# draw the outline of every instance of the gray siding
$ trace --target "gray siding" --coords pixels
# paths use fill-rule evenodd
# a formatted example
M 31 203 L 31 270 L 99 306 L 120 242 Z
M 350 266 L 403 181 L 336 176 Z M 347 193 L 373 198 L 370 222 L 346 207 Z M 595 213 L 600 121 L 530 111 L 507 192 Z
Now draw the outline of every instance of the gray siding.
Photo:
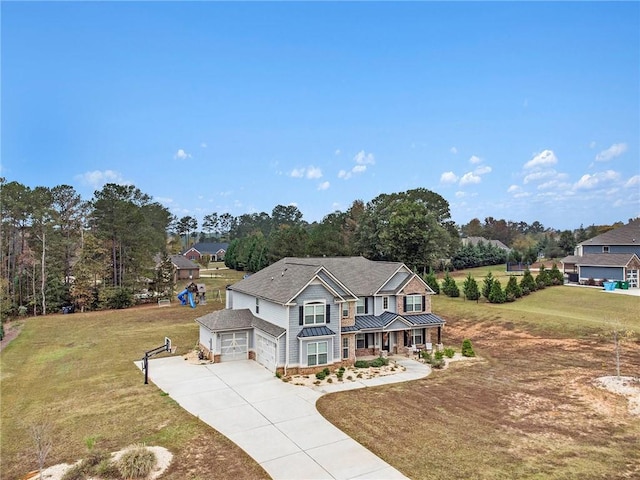
M 410 274 L 402 269 L 394 275 L 382 288 L 382 290 L 394 290 L 398 288 L 407 278 Z
M 624 268 L 620 267 L 591 267 L 585 266 L 580 268 L 580 278 L 583 279 L 599 279 L 618 280 L 622 281 L 626 280 L 624 277 Z
M 324 300 L 326 304 L 331 306 L 330 311 L 330 322 L 326 326 L 336 333 L 334 337 L 335 341 L 332 342 L 333 354 L 333 358 L 339 358 L 340 317 L 341 313 L 340 305 L 334 302 L 334 297 L 323 285 L 310 285 L 295 299 L 296 305 L 290 308 L 289 313 L 289 366 L 297 366 L 301 357 L 300 346 L 300 341 L 297 336 L 305 325 L 299 326 L 299 306 L 303 306 L 305 302 L 320 301 Z M 310 341 L 311 337 L 304 340 Z M 306 357 L 304 360 L 306 364 Z
M 386 311 L 397 313 L 396 297 L 392 295 L 388 295 L 388 308 L 383 310 L 383 297 L 374 297 L 374 302 L 375 306 L 374 311 L 369 313 L 376 315 L 379 315 Z
M 331 337 L 322 337 L 318 338 L 305 338 L 301 340 L 297 339 L 298 343 L 300 344 L 301 348 L 300 366 L 307 366 L 307 344 L 315 342 L 321 342 L 326 341 L 328 342 L 327 349 L 327 364 L 320 364 L 323 365 L 331 365 L 336 359 L 339 360 L 340 359 L 339 354 L 339 345 L 339 341 Z M 336 349 L 338 352 L 338 357 L 336 354 Z
M 609 245 L 609 253 L 634 253 L 640 257 L 640 244 L 638 245 Z M 583 254 L 603 253 L 603 245 L 583 245 Z M 640 239 L 637 240 L 640 242 Z

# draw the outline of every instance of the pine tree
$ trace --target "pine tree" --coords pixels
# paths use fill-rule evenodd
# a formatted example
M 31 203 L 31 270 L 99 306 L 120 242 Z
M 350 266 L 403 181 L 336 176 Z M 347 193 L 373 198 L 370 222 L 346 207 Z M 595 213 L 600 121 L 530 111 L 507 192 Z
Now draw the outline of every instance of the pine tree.
M 549 273 L 549 275 L 551 279 L 552 285 L 563 285 L 564 281 L 564 277 L 563 273 L 559 270 L 556 264 L 557 263 L 553 263 L 552 267 Z
M 445 277 L 443 281 L 442 290 L 444 294 L 450 297 L 459 297 L 460 293 L 459 289 L 454 279 L 450 276 L 448 270 L 445 274 Z
M 513 301 L 518 298 L 522 297 L 522 292 L 520 286 L 519 286 L 515 276 L 510 276 L 504 292 L 506 297 L 506 301 Z
M 482 295 L 488 300 L 489 300 L 489 296 L 492 288 L 492 285 L 495 280 L 493 277 L 491 272 L 489 272 L 487 276 L 485 278 L 483 282 Z
M 463 290 L 466 300 L 473 300 L 478 301 L 480 294 L 479 290 L 478 285 L 474 277 L 469 273 L 463 284 Z
M 507 300 L 504 292 L 501 287 L 500 280 L 494 279 L 492 283 L 491 290 L 488 299 L 490 303 L 503 303 Z
M 423 279 L 427 285 L 435 292 L 433 293 L 439 294 L 440 292 L 440 286 L 436 276 L 432 269 L 430 268 L 429 273 L 425 274 Z
M 521 290 L 523 295 L 527 295 L 537 290 L 536 283 L 528 267 L 525 271 L 520 283 Z

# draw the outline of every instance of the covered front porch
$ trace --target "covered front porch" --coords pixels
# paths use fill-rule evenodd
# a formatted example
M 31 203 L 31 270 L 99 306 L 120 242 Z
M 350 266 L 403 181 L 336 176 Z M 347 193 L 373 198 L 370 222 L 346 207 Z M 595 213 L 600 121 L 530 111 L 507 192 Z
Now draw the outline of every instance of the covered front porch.
M 372 355 L 376 356 L 392 354 L 411 354 L 419 350 L 437 350 L 443 348 L 442 336 L 444 320 L 433 314 L 399 315 L 388 311 L 379 316 L 367 315 L 357 316 L 353 327 L 342 327 L 342 333 L 355 333 L 355 357 L 360 358 Z

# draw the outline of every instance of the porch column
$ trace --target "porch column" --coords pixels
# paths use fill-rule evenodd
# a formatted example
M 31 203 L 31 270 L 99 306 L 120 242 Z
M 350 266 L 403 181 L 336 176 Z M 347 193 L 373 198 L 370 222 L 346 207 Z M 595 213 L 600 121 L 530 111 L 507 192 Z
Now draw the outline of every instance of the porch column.
M 442 334 L 441 336 L 442 331 L 442 327 L 440 326 L 438 326 L 437 329 L 437 343 L 440 344 L 442 343 Z

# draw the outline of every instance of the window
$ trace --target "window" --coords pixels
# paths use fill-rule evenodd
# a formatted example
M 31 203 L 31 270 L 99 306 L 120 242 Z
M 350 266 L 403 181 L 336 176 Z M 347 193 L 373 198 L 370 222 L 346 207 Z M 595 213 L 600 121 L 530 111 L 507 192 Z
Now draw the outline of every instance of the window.
M 312 303 L 304 306 L 304 325 L 325 324 L 325 303 Z
M 422 295 L 407 295 L 405 298 L 405 312 L 415 312 L 422 311 Z
M 345 301 L 342 305 L 342 317 L 348 317 L 349 315 L 349 304 L 346 302 Z
M 412 345 L 416 345 L 424 343 L 423 340 L 423 329 L 412 329 L 411 334 L 411 343 Z
M 259 313 L 260 298 L 256 298 L 255 305 L 255 312 L 258 313 Z
M 611 247 L 607 246 L 603 246 L 602 249 L 603 253 L 609 253 L 610 250 L 608 249 Z
M 344 359 L 348 359 L 349 357 L 349 339 L 345 336 L 342 340 L 342 358 Z
M 356 307 L 356 314 L 360 315 L 361 314 L 366 314 L 367 312 L 366 298 L 360 298 L 357 300 Z
M 311 366 L 327 364 L 328 362 L 328 341 L 322 342 L 315 342 L 307 344 L 307 365 Z
M 383 306 L 383 310 L 388 310 L 389 298 L 390 297 L 385 296 L 382 300 Z
M 365 334 L 363 333 L 360 333 L 356 334 L 356 348 L 361 349 L 366 348 L 365 339 Z

